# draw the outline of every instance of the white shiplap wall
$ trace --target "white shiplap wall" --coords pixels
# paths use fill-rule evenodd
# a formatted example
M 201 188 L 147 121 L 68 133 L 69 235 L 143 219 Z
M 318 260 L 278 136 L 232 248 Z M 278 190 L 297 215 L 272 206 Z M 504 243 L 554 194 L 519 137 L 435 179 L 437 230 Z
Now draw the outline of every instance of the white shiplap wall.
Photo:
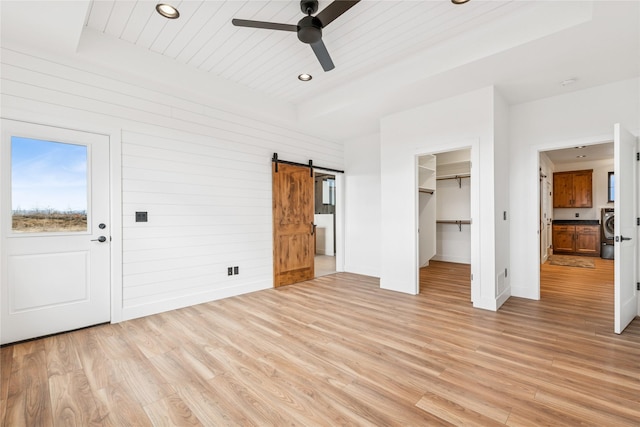
M 342 169 L 343 165 L 343 146 L 296 130 L 294 125 L 278 125 L 254 118 L 260 114 L 225 111 L 206 99 L 163 93 L 134 78 L 107 71 L 80 60 L 58 57 L 21 48 L 3 46 L 1 76 L 2 116 L 38 121 L 45 116 L 48 124 L 71 123 L 78 129 L 103 133 L 107 129 L 121 130 L 122 195 L 122 319 L 132 318 L 272 286 L 271 157 L 275 151 L 284 159 L 305 162 L 312 158 L 316 164 Z M 135 223 L 135 211 L 148 211 L 148 223 Z M 240 266 L 240 275 L 227 277 L 227 266 Z

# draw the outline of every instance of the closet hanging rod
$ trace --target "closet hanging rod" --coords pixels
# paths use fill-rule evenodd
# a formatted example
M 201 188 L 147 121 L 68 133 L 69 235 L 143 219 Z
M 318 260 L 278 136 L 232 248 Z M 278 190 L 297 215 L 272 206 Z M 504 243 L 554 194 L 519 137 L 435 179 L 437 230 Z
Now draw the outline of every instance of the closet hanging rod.
M 460 189 L 462 185 L 462 178 L 470 178 L 470 174 L 463 174 L 461 175 L 450 176 L 442 177 L 436 177 L 436 180 L 446 180 L 453 179 L 457 180 Z
M 275 163 L 275 171 L 278 172 L 278 165 L 279 163 L 297 166 L 309 167 L 311 175 L 313 175 L 313 170 L 316 169 L 332 172 L 339 173 L 344 173 L 344 170 L 341 170 L 330 168 L 314 165 L 312 160 L 309 160 L 308 164 L 283 160 L 279 159 L 277 153 L 273 153 L 272 162 Z
M 453 179 L 470 178 L 470 174 L 461 174 L 459 175 L 454 175 L 448 176 L 436 177 L 436 180 L 448 180 Z

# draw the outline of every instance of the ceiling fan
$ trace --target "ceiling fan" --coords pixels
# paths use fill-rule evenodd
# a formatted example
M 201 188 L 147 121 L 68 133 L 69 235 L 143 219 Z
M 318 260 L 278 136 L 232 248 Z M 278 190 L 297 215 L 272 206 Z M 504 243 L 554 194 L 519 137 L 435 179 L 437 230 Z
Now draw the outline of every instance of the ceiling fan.
M 315 16 L 311 16 L 318 10 L 318 0 L 301 0 L 300 5 L 302 12 L 306 14 L 296 25 L 238 19 L 232 19 L 232 24 L 236 26 L 296 32 L 299 40 L 306 44 L 310 44 L 324 71 L 329 71 L 335 68 L 332 60 L 322 40 L 322 29 L 328 25 L 360 1 L 361 0 L 336 0 L 330 4 Z

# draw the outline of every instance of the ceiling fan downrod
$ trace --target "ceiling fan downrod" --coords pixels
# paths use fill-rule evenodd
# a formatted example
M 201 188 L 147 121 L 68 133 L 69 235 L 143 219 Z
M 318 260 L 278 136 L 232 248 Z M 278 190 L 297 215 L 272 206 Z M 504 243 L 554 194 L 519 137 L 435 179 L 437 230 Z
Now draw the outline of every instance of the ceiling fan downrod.
M 309 16 L 317 12 L 318 8 L 318 1 L 316 0 L 301 0 L 300 3 L 301 11 Z

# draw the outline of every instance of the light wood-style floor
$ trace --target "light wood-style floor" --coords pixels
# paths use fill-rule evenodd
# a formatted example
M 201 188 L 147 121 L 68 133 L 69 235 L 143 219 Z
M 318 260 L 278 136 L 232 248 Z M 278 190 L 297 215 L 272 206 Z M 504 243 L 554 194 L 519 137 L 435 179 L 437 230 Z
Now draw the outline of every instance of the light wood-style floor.
M 242 425 L 316 425 L 425 426 L 451 425 L 570 426 L 638 426 L 640 418 L 640 320 L 636 319 L 623 335 L 612 334 L 613 309 L 612 262 L 598 259 L 596 270 L 544 265 L 542 301 L 512 298 L 496 313 L 471 308 L 467 265 L 436 262 L 421 271 L 422 293 L 416 297 L 379 289 L 377 279 L 350 274 L 330 275 L 300 284 L 240 296 L 113 325 L 104 325 L 1 348 L 0 420 L 7 426 Z

